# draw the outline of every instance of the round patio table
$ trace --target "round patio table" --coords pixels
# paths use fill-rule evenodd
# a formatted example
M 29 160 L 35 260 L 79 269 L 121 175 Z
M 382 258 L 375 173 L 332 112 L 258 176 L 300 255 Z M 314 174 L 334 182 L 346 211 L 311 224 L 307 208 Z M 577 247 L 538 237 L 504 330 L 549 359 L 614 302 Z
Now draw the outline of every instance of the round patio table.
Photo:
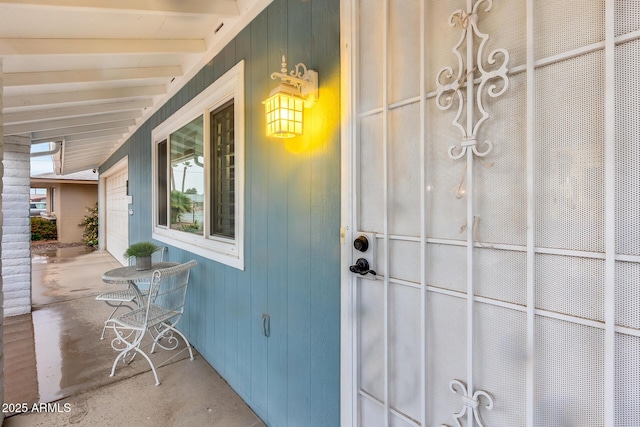
M 108 271 L 103 274 L 102 279 L 105 283 L 120 284 L 131 284 L 135 285 L 136 282 L 142 280 L 151 280 L 154 271 L 160 269 L 166 268 L 178 265 L 180 263 L 172 262 L 160 262 L 152 264 L 151 268 L 146 270 L 137 270 L 135 266 L 126 266 L 113 269 Z
M 160 262 L 156 263 L 153 263 L 150 269 L 144 270 L 137 270 L 134 265 L 121 267 L 109 270 L 103 274 L 102 279 L 105 283 L 116 284 L 127 284 L 133 290 L 136 295 L 135 299 L 139 307 L 143 305 L 143 293 L 138 286 L 138 283 L 145 284 L 150 284 L 154 271 L 161 269 L 175 266 L 180 264 L 175 262 Z

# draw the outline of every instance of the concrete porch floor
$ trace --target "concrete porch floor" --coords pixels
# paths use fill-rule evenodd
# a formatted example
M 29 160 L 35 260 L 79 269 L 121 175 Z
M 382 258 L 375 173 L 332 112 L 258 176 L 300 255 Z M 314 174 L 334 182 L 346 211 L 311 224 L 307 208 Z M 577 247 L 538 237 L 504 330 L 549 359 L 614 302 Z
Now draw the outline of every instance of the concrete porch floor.
M 157 370 L 161 385 L 156 386 L 148 364 L 144 358 L 138 357 L 129 365 L 119 364 L 114 377 L 108 376 L 116 353 L 110 346 L 110 335 L 100 341 L 102 326 L 111 309 L 105 304 L 94 300 L 96 294 L 114 288 L 100 281 L 102 273 L 120 265 L 109 253 L 88 251 L 83 246 L 45 251 L 32 256 L 32 294 L 33 310 L 31 314 L 6 318 L 4 327 L 5 375 L 4 400 L 5 419 L 3 425 L 7 427 L 26 426 L 120 426 L 129 425 L 152 426 L 191 426 L 198 425 L 234 427 L 265 426 L 262 422 L 206 361 L 194 351 L 195 360 L 191 361 L 183 343 L 176 352 L 159 352 L 152 357 L 157 368 L 162 361 L 166 363 Z M 19 412 L 21 407 L 28 408 L 27 412 L 11 415 L 6 411 Z M 37 404 L 52 403 L 46 407 Z

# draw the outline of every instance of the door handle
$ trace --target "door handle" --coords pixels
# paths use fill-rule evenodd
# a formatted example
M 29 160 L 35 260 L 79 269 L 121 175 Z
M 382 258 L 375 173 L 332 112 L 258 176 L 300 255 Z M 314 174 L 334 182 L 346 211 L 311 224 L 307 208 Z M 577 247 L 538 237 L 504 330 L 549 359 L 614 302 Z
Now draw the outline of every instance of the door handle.
M 364 235 L 360 235 L 355 239 L 353 244 L 355 249 L 361 252 L 365 252 L 368 250 L 369 246 L 369 242 L 366 236 Z
M 369 274 L 376 275 L 376 272 L 370 269 L 369 262 L 364 258 L 359 258 L 354 265 L 350 266 L 349 268 L 351 272 L 359 274 L 364 276 L 365 275 Z

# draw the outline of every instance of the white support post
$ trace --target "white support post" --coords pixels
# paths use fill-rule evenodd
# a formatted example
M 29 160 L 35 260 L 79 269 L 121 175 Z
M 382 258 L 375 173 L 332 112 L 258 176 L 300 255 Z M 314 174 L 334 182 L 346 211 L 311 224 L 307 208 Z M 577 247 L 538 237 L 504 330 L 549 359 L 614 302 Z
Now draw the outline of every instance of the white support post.
M 5 203 L 2 208 L 3 221 L 2 226 L 2 250 L 3 305 L 4 316 L 12 316 L 31 313 L 31 235 L 29 211 L 30 175 L 30 138 L 23 136 L 5 136 L 3 143 L 3 179 L 2 198 Z
M 426 135 L 427 128 L 426 69 L 426 43 L 425 39 L 426 29 L 426 0 L 421 0 L 420 5 L 420 69 L 419 73 L 420 79 L 420 181 L 420 205 L 421 209 L 420 220 L 420 256 L 421 264 L 420 273 L 421 295 L 420 325 L 421 335 L 421 360 L 420 367 L 422 378 L 420 385 L 421 397 L 420 425 L 427 426 L 427 385 L 429 381 L 427 371 L 428 362 L 427 341 L 427 309 L 428 305 L 427 274 L 427 204 L 425 187 L 426 179 L 427 151 L 426 146 L 427 142 Z
M 358 358 L 358 347 L 355 343 L 355 339 L 358 335 L 355 313 L 357 313 L 357 287 L 352 280 L 348 267 L 352 262 L 352 245 L 354 233 L 356 229 L 356 214 L 357 204 L 353 202 L 356 192 L 356 178 L 352 172 L 356 167 L 355 155 L 356 141 L 356 117 L 354 105 L 356 97 L 356 86 L 353 82 L 354 71 L 357 67 L 355 61 L 356 55 L 355 12 L 356 6 L 352 1 L 342 0 L 340 4 L 341 72 L 341 222 L 341 244 L 342 248 L 341 283 L 341 370 L 340 380 L 341 425 L 358 425 L 358 370 L 355 365 Z
M 2 59 L 0 56 L 0 194 L 2 194 L 3 188 L 4 171 L 2 162 L 4 149 L 3 133 L 3 101 L 3 68 Z M 0 275 L 0 366 L 4 367 L 4 344 L 3 340 L 4 322 L 4 314 L 3 309 L 4 289 L 2 275 Z M 4 221 L 2 214 L 3 197 L 0 197 L 0 272 L 2 268 L 2 254 L 3 246 L 1 242 L 2 240 L 2 225 Z M 4 403 L 4 369 L 0 369 L 0 403 Z M 2 414 L 2 419 L 4 419 L 4 411 Z
M 526 137 L 527 141 L 527 162 L 526 166 L 527 186 L 527 268 L 527 336 L 526 340 L 527 356 L 526 379 L 526 427 L 535 427 L 535 317 L 535 227 L 535 182 L 534 178 L 535 164 L 535 152 L 534 148 L 535 134 L 535 60 L 534 49 L 535 45 L 534 28 L 535 19 L 534 12 L 534 0 L 527 0 L 526 7 L 526 46 L 527 50 L 526 65 L 527 78 L 526 83 L 526 93 L 527 105 L 526 109 L 527 121 Z
M 390 275 L 390 257 L 389 248 L 390 244 L 389 227 L 389 127 L 389 87 L 388 83 L 390 62 L 389 41 L 389 20 L 390 0 L 386 0 L 383 4 L 383 62 L 382 81 L 384 86 L 382 89 L 382 97 L 383 119 L 382 123 L 383 147 L 383 204 L 384 208 L 383 219 L 384 245 L 384 318 L 383 322 L 384 334 L 384 408 L 385 412 L 384 427 L 391 427 L 391 423 L 390 414 L 391 410 L 390 399 L 390 347 L 389 343 L 390 321 L 389 305 L 390 287 L 389 277 Z
M 609 426 L 615 425 L 615 398 L 616 394 L 615 379 L 615 361 L 616 357 L 615 348 L 616 335 L 615 328 L 615 280 L 616 256 L 615 231 L 616 226 L 615 215 L 615 196 L 616 192 L 615 183 L 616 174 L 615 149 L 615 48 L 615 0 L 606 0 L 605 5 L 605 125 L 604 157 L 605 161 L 605 273 L 604 308 L 605 325 L 604 384 L 604 425 Z

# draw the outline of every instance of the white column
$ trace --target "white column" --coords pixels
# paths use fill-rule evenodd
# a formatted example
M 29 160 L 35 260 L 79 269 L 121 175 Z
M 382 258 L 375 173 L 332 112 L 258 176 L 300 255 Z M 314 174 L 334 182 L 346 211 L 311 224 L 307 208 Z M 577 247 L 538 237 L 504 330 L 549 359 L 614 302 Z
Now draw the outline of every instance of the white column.
M 3 369 L 0 369 L 0 403 L 4 403 L 4 351 L 3 341 L 4 317 L 2 308 L 2 304 L 4 295 L 2 277 L 0 274 L 0 356 L 0 365 Z M 2 110 L 3 105 L 2 101 L 3 95 L 3 74 L 2 59 L 0 56 L 0 194 L 2 193 L 4 172 L 2 163 L 4 147 L 3 138 L 3 117 Z M 2 267 L 2 249 L 3 249 L 1 241 L 2 235 L 2 229 L 1 225 L 4 223 L 2 215 L 2 197 L 0 197 L 0 271 Z M 4 419 L 4 413 L 1 414 L 2 419 Z
M 535 9 L 534 0 L 527 0 L 526 7 L 526 43 L 527 49 L 526 70 L 527 78 L 526 82 L 527 118 L 527 167 L 527 276 L 527 350 L 526 387 L 526 427 L 534 427 L 535 423 L 535 325 L 536 319 L 535 308 L 535 256 L 535 175 L 535 151 L 534 147 L 535 135 L 535 107 L 536 103 L 535 96 L 535 35 L 534 31 L 535 17 L 534 13 Z
M 605 54 L 606 60 L 605 83 L 605 141 L 604 148 L 605 170 L 605 218 L 606 224 L 605 231 L 606 235 L 605 254 L 605 293 L 604 297 L 605 337 L 604 400 L 604 421 L 607 426 L 615 424 L 615 403 L 616 392 L 615 373 L 616 353 L 615 349 L 616 335 L 615 329 L 616 323 L 616 307 L 615 303 L 616 293 L 615 287 L 616 253 L 616 220 L 615 216 L 616 192 L 616 153 L 615 144 L 616 134 L 615 101 L 616 72 L 615 49 L 615 0 L 607 0 L 605 4 Z
M 14 316 L 31 312 L 31 272 L 30 241 L 31 235 L 29 213 L 30 174 L 30 138 L 21 136 L 6 136 L 3 142 L 3 178 L 2 198 L 4 204 L 1 210 L 3 218 L 2 227 L 2 250 L 1 255 L 2 261 L 3 295 L 4 299 L 3 304 L 4 316 Z

